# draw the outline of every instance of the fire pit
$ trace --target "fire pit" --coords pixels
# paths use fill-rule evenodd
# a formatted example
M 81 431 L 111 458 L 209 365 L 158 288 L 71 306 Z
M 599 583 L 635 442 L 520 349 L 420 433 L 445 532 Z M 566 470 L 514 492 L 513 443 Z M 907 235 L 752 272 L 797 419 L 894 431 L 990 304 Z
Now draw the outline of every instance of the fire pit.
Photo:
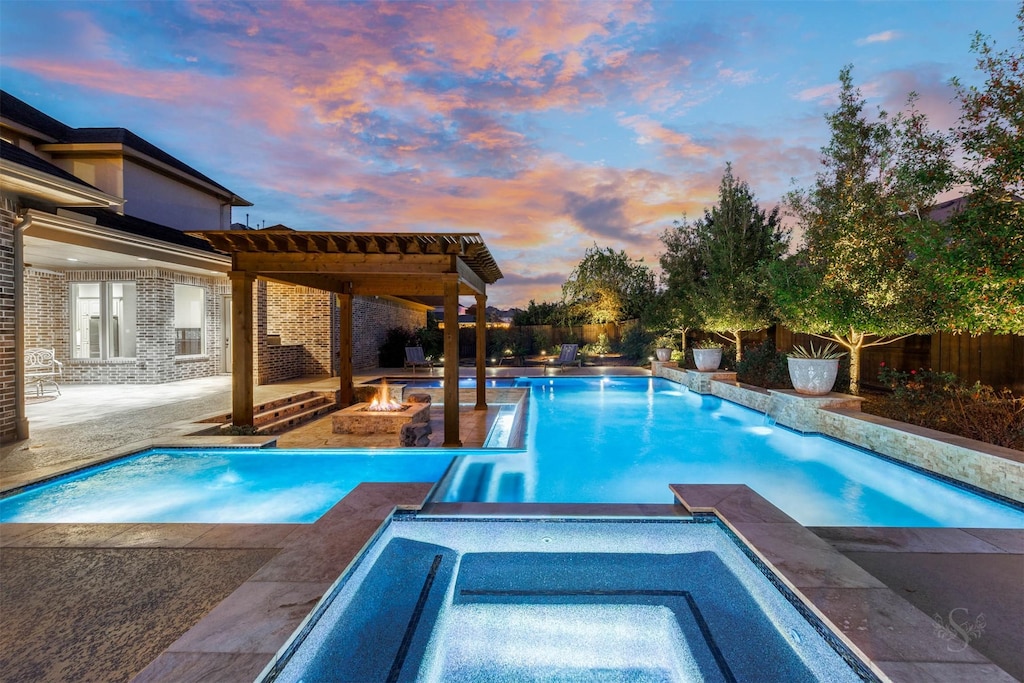
M 381 434 L 399 434 L 406 423 L 429 423 L 430 415 L 430 403 L 401 403 L 390 399 L 386 383 L 382 383 L 379 393 L 368 403 L 359 403 L 336 412 L 332 419 L 332 432 L 340 434 L 368 435 Z

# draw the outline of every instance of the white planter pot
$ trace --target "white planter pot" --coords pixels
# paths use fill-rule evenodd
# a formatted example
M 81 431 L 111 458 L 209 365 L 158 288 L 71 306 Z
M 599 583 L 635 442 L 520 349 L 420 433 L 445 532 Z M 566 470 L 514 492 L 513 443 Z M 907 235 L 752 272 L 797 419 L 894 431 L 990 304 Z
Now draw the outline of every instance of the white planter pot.
M 655 351 L 657 361 L 666 362 L 671 360 L 672 350 L 668 348 L 656 348 Z
M 722 352 L 722 348 L 713 348 L 709 349 L 693 349 L 693 355 L 696 368 L 700 371 L 713 371 L 718 369 L 721 362 Z
M 789 357 L 788 362 L 788 367 L 791 380 L 797 393 L 818 396 L 828 394 L 832 389 L 836 380 L 839 363 L 839 359 L 819 359 L 795 358 Z

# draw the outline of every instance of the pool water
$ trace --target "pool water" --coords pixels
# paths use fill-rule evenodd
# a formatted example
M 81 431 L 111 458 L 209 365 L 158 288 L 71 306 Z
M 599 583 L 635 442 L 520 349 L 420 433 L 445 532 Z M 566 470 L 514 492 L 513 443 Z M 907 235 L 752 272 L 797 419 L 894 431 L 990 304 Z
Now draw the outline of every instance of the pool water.
M 460 457 L 435 493 L 436 502 L 669 503 L 667 484 L 746 484 L 803 525 L 1024 528 L 1024 511 L 823 436 L 805 436 L 779 426 L 767 426 L 763 414 L 718 398 L 693 393 L 675 383 L 657 378 L 532 378 L 525 451 L 475 453 Z
M 410 450 L 373 452 L 267 449 L 227 449 L 193 450 L 166 449 L 149 451 L 77 473 L 0 500 L 0 522 L 78 522 L 313 523 L 361 482 L 436 482 L 451 462 L 451 453 L 432 450 Z
M 821 436 L 803 436 L 784 428 L 766 425 L 764 415 L 717 398 L 695 394 L 667 380 L 648 378 L 565 378 L 519 379 L 530 387 L 526 448 L 457 451 L 424 449 L 340 450 L 230 449 L 167 449 L 151 451 L 86 470 L 0 498 L 0 522 L 174 522 L 311 523 L 361 482 L 438 482 L 430 502 L 671 503 L 669 483 L 745 483 L 803 525 L 1024 528 L 1024 507 L 1014 507 Z M 499 418 L 494 433 L 512 428 Z
M 371 380 L 363 383 L 369 385 L 378 385 L 384 383 L 391 385 L 403 385 L 409 388 L 440 388 L 444 386 L 444 381 L 440 378 L 424 378 L 420 379 L 405 377 L 388 377 Z M 490 378 L 485 380 L 486 388 L 514 387 L 525 386 L 521 379 L 507 377 L 505 378 Z M 460 388 L 476 388 L 476 383 L 475 377 L 461 377 L 458 383 Z
M 823 625 L 775 587 L 719 524 L 678 521 L 617 521 L 424 519 L 404 514 L 395 517 L 324 600 L 262 681 L 437 681 L 474 683 L 492 681 L 668 681 L 701 680 L 853 681 L 872 676 Z

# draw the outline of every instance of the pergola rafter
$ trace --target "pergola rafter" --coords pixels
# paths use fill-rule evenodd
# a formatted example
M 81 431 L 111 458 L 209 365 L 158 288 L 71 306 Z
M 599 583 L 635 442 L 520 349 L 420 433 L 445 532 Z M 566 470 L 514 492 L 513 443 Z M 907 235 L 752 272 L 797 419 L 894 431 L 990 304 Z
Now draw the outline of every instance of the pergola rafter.
M 389 233 L 299 232 L 288 229 L 189 232 L 232 256 L 232 327 L 233 423 L 240 426 L 253 424 L 252 303 L 252 284 L 258 278 L 318 289 L 336 294 L 341 311 L 340 401 L 343 406 L 352 403 L 352 295 L 386 295 L 410 298 L 439 298 L 443 301 L 446 320 L 457 320 L 459 295 L 475 295 L 477 307 L 477 409 L 485 409 L 485 328 L 486 287 L 502 277 L 501 271 L 478 233 Z M 458 408 L 458 325 L 446 325 L 444 336 L 444 446 L 460 446 Z

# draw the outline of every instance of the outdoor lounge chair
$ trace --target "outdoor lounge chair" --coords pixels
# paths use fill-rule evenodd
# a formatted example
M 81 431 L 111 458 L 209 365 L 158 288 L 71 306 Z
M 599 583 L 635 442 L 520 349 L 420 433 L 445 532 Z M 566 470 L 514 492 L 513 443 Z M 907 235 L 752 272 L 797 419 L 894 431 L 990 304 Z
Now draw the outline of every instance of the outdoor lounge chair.
M 406 358 L 404 364 L 405 368 L 412 367 L 415 374 L 416 367 L 423 366 L 433 369 L 434 361 L 427 360 L 424 355 L 423 347 L 405 347 L 405 354 Z
M 582 368 L 582 359 L 577 356 L 578 344 L 562 344 L 558 358 L 552 361 L 553 365 L 561 369 L 566 365 L 576 365 Z

